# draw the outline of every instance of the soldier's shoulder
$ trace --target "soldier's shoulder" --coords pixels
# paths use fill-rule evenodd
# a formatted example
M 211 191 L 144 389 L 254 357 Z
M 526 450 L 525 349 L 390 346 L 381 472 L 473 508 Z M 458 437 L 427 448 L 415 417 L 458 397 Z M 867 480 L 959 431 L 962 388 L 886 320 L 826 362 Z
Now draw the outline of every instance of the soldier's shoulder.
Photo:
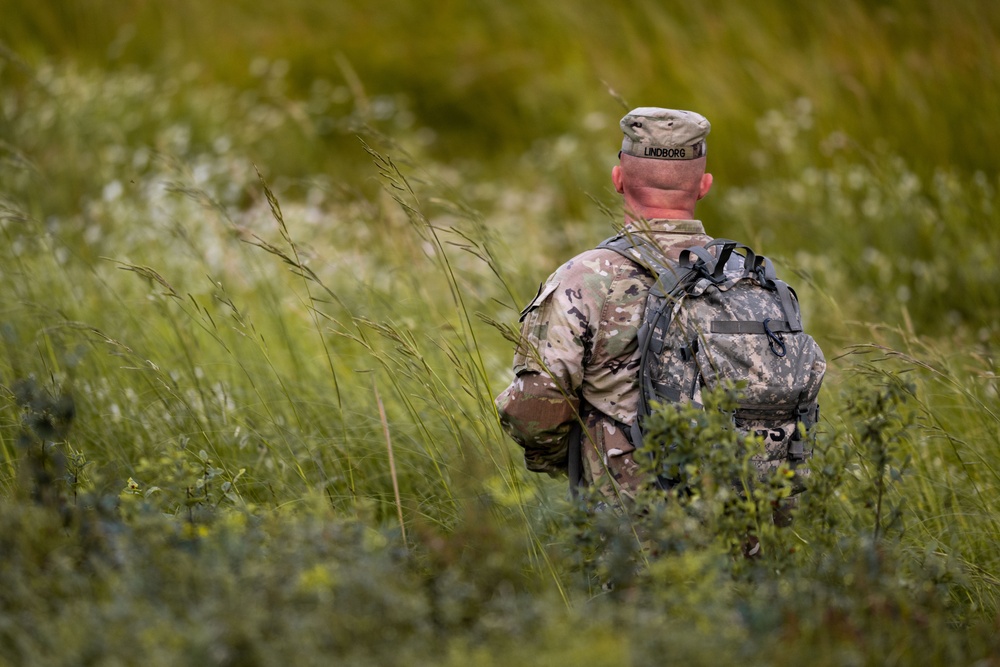
M 612 279 L 624 271 L 631 273 L 637 269 L 636 264 L 617 252 L 607 248 L 592 248 L 579 253 L 565 263 L 554 273 L 552 277 L 562 280 L 568 280 L 588 278 L 596 276 Z

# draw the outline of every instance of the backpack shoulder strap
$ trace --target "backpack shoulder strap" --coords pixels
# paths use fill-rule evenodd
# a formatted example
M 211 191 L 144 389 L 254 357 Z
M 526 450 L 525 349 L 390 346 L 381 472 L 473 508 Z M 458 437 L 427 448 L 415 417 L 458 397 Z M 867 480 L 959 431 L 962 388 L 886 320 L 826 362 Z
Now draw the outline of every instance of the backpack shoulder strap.
M 687 285 L 693 277 L 704 274 L 705 260 L 699 256 L 697 261 L 684 264 L 667 260 L 659 249 L 649 240 L 626 230 L 600 243 L 597 248 L 613 250 L 647 271 L 655 280 L 649 291 L 649 296 L 661 299 L 671 299 Z M 629 433 L 632 444 L 641 449 L 644 440 L 641 421 L 652 412 L 648 397 L 653 394 L 652 382 L 646 371 L 650 362 L 650 355 L 657 353 L 652 350 L 654 331 L 659 327 L 665 327 L 671 316 L 670 311 L 661 308 L 651 312 L 648 307 L 637 335 L 640 358 L 639 370 L 638 417 L 632 424 Z M 708 252 L 701 249 L 709 259 L 714 259 Z M 699 247 L 691 250 L 698 255 Z
M 622 231 L 617 235 L 609 238 L 599 244 L 596 248 L 613 250 L 644 269 L 657 280 L 650 290 L 658 296 L 664 296 L 671 293 L 689 272 L 690 267 L 683 267 L 666 259 L 657 247 L 647 239 L 627 231 Z

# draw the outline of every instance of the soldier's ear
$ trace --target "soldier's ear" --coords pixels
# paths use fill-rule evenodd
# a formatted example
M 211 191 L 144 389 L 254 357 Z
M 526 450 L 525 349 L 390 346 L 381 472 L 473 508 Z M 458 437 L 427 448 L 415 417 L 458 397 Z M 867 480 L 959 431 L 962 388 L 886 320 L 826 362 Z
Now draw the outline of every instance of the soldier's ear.
M 619 194 L 623 194 L 624 190 L 624 177 L 620 165 L 615 165 L 612 169 L 612 181 L 616 190 Z
M 714 176 L 710 173 L 706 173 L 702 176 L 699 188 L 698 198 L 699 200 L 706 196 L 710 189 L 714 181 Z

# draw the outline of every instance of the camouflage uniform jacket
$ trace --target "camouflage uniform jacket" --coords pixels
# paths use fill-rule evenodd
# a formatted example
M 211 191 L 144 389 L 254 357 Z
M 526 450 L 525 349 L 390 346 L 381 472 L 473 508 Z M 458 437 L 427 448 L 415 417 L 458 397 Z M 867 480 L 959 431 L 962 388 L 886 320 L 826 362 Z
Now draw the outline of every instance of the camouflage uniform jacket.
M 541 286 L 537 295 L 522 313 L 521 339 L 514 357 L 514 382 L 495 399 L 503 427 L 524 450 L 526 466 L 531 471 L 559 474 L 566 472 L 569 434 L 579 415 L 586 427 L 582 445 L 584 482 L 597 485 L 605 495 L 628 494 L 642 482 L 632 456 L 633 448 L 624 425 L 635 420 L 637 411 L 639 354 L 637 336 L 644 312 L 646 295 L 654 279 L 642 268 L 610 249 L 591 249 L 576 256 L 557 269 Z M 654 241 L 667 257 L 676 260 L 682 249 L 711 241 L 698 220 L 656 220 L 631 223 L 629 231 Z

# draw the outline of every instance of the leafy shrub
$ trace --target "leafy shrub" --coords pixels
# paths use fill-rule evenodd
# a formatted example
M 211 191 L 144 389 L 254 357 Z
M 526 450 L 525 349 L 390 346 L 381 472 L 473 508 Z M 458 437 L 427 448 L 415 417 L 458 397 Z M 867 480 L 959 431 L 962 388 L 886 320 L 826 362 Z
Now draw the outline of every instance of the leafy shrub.
M 935 662 L 950 662 L 988 645 L 989 625 L 964 621 L 960 602 L 970 584 L 969 572 L 954 559 L 907 543 L 905 495 L 901 488 L 909 463 L 906 453 L 916 436 L 912 387 L 897 374 L 870 371 L 869 380 L 852 387 L 843 426 L 832 430 L 828 421 L 819 430 L 805 490 L 785 512 L 773 511 L 790 498 L 791 484 L 787 469 L 776 470 L 768 481 L 757 481 L 749 459 L 757 443 L 731 428 L 728 413 L 734 394 L 722 391 L 705 396 L 705 408 L 668 406 L 655 411 L 649 422 L 648 468 L 682 481 L 667 492 L 654 487 L 626 507 L 612 508 L 594 498 L 575 506 L 562 530 L 574 553 L 569 562 L 592 592 L 604 590 L 616 612 L 639 626 L 635 630 L 637 663 L 668 653 L 699 663 L 781 651 L 774 664 L 791 664 L 806 651 L 824 646 L 823 665 L 891 653 L 903 664 L 930 658 Z M 643 632 L 652 617 L 674 632 Z

